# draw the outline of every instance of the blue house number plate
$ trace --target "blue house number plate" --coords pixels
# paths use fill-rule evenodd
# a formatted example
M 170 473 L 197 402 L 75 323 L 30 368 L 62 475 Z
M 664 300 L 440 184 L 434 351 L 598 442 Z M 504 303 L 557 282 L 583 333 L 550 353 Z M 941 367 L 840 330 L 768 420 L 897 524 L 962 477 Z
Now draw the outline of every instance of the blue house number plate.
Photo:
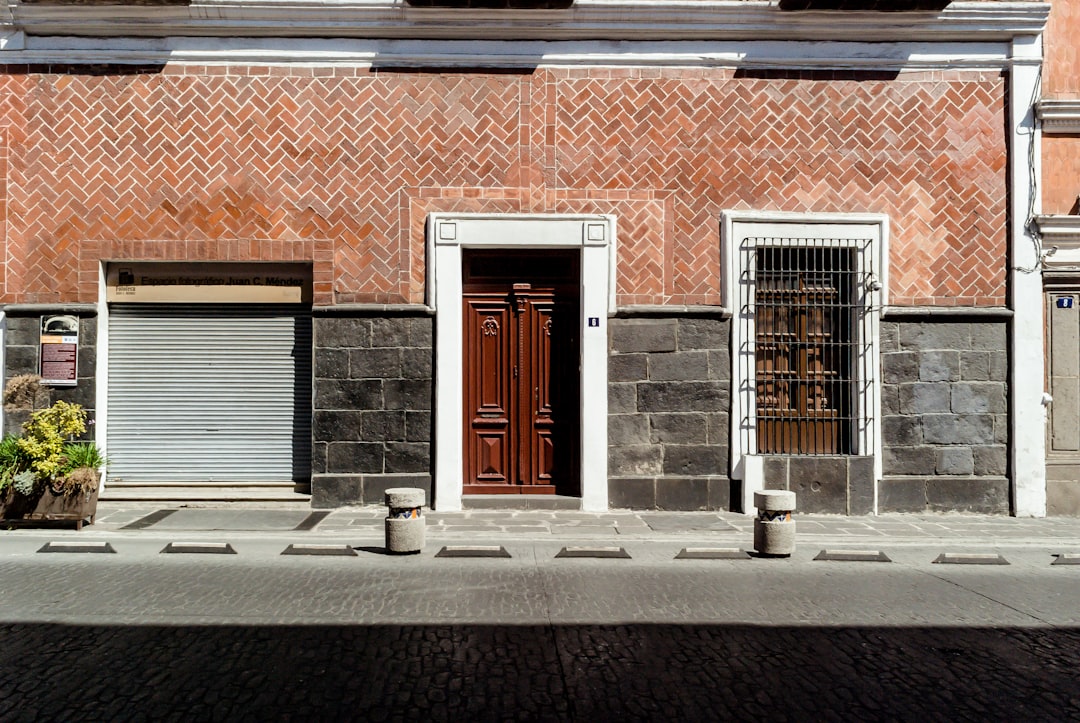
M 1074 298 L 1070 296 L 1063 296 L 1056 299 L 1056 307 L 1060 309 L 1069 309 L 1073 308 Z

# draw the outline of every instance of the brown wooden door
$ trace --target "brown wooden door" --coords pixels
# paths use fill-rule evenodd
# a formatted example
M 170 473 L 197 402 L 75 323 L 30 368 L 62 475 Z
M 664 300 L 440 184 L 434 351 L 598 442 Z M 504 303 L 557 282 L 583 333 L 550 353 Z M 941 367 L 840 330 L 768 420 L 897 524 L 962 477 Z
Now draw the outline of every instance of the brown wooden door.
M 465 450 L 464 493 L 578 494 L 579 384 L 577 254 L 472 252 L 466 255 L 464 297 Z

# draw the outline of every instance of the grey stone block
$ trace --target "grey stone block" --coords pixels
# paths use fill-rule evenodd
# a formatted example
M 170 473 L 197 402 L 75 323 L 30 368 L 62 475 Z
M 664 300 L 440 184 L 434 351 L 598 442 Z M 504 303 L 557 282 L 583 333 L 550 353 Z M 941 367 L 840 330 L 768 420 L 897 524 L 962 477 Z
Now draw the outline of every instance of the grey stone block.
M 882 386 L 881 393 L 881 406 L 883 415 L 893 415 L 900 414 L 900 405 L 899 386 L 894 384 L 887 384 Z
M 731 377 L 731 363 L 730 354 L 726 350 L 722 351 L 711 351 L 707 352 L 708 358 L 708 379 L 712 380 L 729 381 Z
M 402 377 L 402 354 L 399 348 L 366 348 L 349 350 L 349 373 L 351 378 L 371 378 L 392 379 Z
M 5 350 L 5 362 L 6 378 L 22 374 L 36 374 L 38 370 L 38 347 L 14 346 L 8 345 Z
M 312 445 L 312 470 L 313 474 L 321 474 L 326 472 L 327 452 L 327 442 L 315 441 Z
M 936 473 L 940 475 L 971 475 L 974 471 L 974 457 L 970 447 L 959 446 L 940 448 L 936 450 Z
M 410 487 L 393 487 L 384 491 L 384 503 L 390 510 L 411 509 L 423 508 L 427 503 L 427 498 L 426 493 L 422 488 Z
M 94 379 L 96 374 L 96 347 L 84 344 L 80 341 L 77 356 L 77 377 L 80 381 L 85 379 L 90 380 Z
M 883 416 L 882 425 L 883 440 L 885 445 L 911 446 L 923 444 L 923 434 L 921 418 L 913 416 Z
M 692 478 L 678 478 L 665 477 L 656 480 L 656 492 L 657 508 L 663 510 L 673 510 L 690 511 L 707 509 L 709 501 L 708 494 L 708 480 Z
M 768 490 L 755 491 L 753 497 L 755 507 L 759 512 L 763 511 L 767 512 L 794 511 L 797 509 L 797 498 L 796 493 L 790 490 L 774 489 L 766 489 Z
M 656 509 L 655 479 L 651 478 L 611 478 L 609 482 L 609 506 L 614 509 Z
M 409 337 L 409 345 L 413 347 L 422 348 L 433 348 L 434 319 L 429 317 L 423 318 L 413 318 L 408 321 Z
M 1008 381 L 1008 352 L 990 352 L 990 367 L 989 378 L 993 381 Z
M 960 356 L 958 351 L 932 350 L 923 352 L 919 356 L 919 380 L 925 382 L 954 381 L 960 379 Z
M 708 353 L 702 351 L 651 354 L 648 359 L 648 365 L 649 379 L 656 381 L 691 380 L 707 381 L 709 377 Z
M 314 351 L 314 374 L 316 378 L 333 379 L 347 379 L 349 375 L 349 350 L 319 348 Z
M 704 350 L 728 348 L 730 343 L 730 324 L 727 320 L 717 319 L 701 319 L 685 318 L 679 320 L 677 332 L 678 350 Z
M 708 502 L 707 509 L 714 511 L 732 511 L 732 501 L 735 495 L 733 488 L 733 481 L 726 477 L 710 477 L 708 480 Z
M 619 383 L 617 384 L 609 384 L 608 389 L 608 414 L 631 413 L 637 412 L 637 384 Z
M 669 412 L 716 411 L 729 409 L 727 390 L 718 382 L 649 382 L 638 384 L 638 411 L 647 412 Z
M 1009 510 L 1009 496 L 1008 481 L 1004 478 L 991 477 L 969 478 L 934 477 L 927 480 L 927 502 L 930 510 L 940 512 L 964 511 L 986 514 L 1007 514 Z
M 377 318 L 371 320 L 371 347 L 406 347 L 411 346 L 410 339 L 410 318 Z
M 730 414 L 725 410 L 724 412 L 710 413 L 706 415 L 708 422 L 708 434 L 707 443 L 711 444 L 730 445 Z
M 993 442 L 996 444 L 1008 444 L 1010 438 L 1009 417 L 1005 414 L 993 415 Z
M 724 474 L 728 467 L 728 447 L 701 445 L 675 445 L 669 444 L 664 446 L 663 463 L 663 474 L 668 475 L 693 476 L 710 476 Z
M 421 473 L 430 471 L 430 449 L 428 443 L 402 442 L 388 442 L 385 446 L 385 452 L 384 471 L 388 473 Z
M 1008 461 L 1006 448 L 1003 444 L 994 446 L 972 447 L 974 469 L 973 473 L 977 476 L 1002 476 L 1006 474 Z
M 922 477 L 886 477 L 879 483 L 878 506 L 879 512 L 925 512 L 927 507 L 926 479 Z
M 77 387 L 52 387 L 52 399 L 54 403 L 57 401 L 63 401 L 70 404 L 78 404 L 88 410 L 92 409 L 96 400 L 94 385 L 89 383 L 80 382 Z
M 433 351 L 429 348 L 408 348 L 402 350 L 402 376 L 407 379 L 423 379 L 427 380 L 433 378 Z
M 958 351 L 970 349 L 970 326 L 966 323 L 936 322 L 914 322 L 901 324 L 899 328 L 899 340 L 901 350 L 910 351 L 941 350 L 954 350 Z
M 676 350 L 676 335 L 677 323 L 674 319 L 661 320 L 616 319 L 610 323 L 612 348 L 620 353 L 641 352 L 668 352 Z
M 647 416 L 639 414 L 608 415 L 608 434 L 609 444 L 616 446 L 625 445 L 641 445 L 650 443 L 649 420 Z
M 868 515 L 873 513 L 876 481 L 874 471 L 874 458 L 867 456 L 849 457 L 848 488 L 848 515 Z
M 1006 412 L 1006 404 L 1003 384 L 996 382 L 963 382 L 952 385 L 951 396 L 952 411 L 959 414 L 972 413 L 989 413 L 1000 414 Z
M 800 511 L 812 514 L 821 513 L 847 514 L 848 465 L 846 457 L 823 457 L 791 457 L 789 463 L 789 489 L 796 492 Z
M 327 473 L 379 473 L 383 472 L 384 447 L 382 443 L 333 442 L 328 444 L 327 455 Z
M 650 423 L 650 432 L 648 440 L 654 443 L 701 444 L 708 442 L 708 416 L 700 413 L 663 413 L 646 416 Z
M 314 409 L 325 409 L 365 410 L 383 408 L 383 386 L 381 380 L 324 380 L 320 379 L 315 381 Z
M 313 319 L 315 342 L 317 348 L 345 348 L 364 347 L 370 345 L 370 323 L 368 319 L 330 317 Z
M 39 316 L 27 317 L 18 317 L 8 316 L 5 331 L 5 342 L 9 347 L 16 346 L 36 347 L 40 341 L 40 320 Z
M 386 380 L 384 383 L 385 409 L 401 409 L 413 411 L 430 411 L 432 407 L 432 400 L 433 386 L 430 380 L 418 380 L 405 379 L 401 380 Z
M 966 381 L 986 381 L 990 380 L 990 352 L 982 351 L 968 351 L 960 354 L 960 379 Z
M 913 352 L 900 352 L 896 353 L 889 353 L 881 355 L 883 381 L 888 384 L 894 384 L 917 381 L 919 379 L 918 372 L 919 364 L 918 355 Z
M 987 323 L 982 322 L 970 324 L 971 341 L 971 350 L 1003 351 L 1007 348 L 1006 324 L 998 322 L 994 323 Z
M 951 408 L 950 385 L 946 383 L 914 383 L 898 385 L 899 404 L 901 413 L 906 414 L 920 414 L 949 412 Z
M 369 438 L 362 435 L 362 413 L 353 411 L 325 410 L 315 410 L 313 417 L 313 425 L 312 432 L 314 439 L 325 442 L 344 441 L 362 441 Z
M 789 458 L 782 456 L 765 456 L 763 460 L 763 472 L 764 488 L 774 490 L 787 490 L 789 485 Z
M 1068 480 L 1048 480 L 1046 486 L 1046 503 L 1048 516 L 1062 516 L 1075 517 L 1080 516 L 1080 481 Z
M 961 415 L 945 414 L 928 414 L 922 416 L 923 438 L 927 443 L 949 445 L 982 445 L 994 443 L 994 417 L 986 414 L 965 414 Z
M 405 436 L 405 413 L 401 411 L 370 411 L 359 414 L 360 430 L 360 440 L 365 441 L 402 441 Z
M 431 412 L 425 411 L 405 411 L 405 441 L 414 442 L 430 442 L 432 435 L 432 416 Z
M 654 477 L 661 474 L 663 461 L 663 448 L 659 445 L 634 445 L 632 446 L 615 446 L 609 447 L 609 474 L 613 476 L 626 477 Z
M 317 474 L 312 476 L 311 489 L 311 506 L 315 509 L 330 509 L 338 507 L 362 504 L 363 500 L 363 477 L 359 475 L 325 475 Z
M 914 447 L 886 446 L 883 450 L 883 473 L 887 475 L 927 475 L 934 474 L 936 470 L 935 447 L 918 446 Z
M 608 370 L 610 382 L 633 382 L 642 381 L 647 378 L 647 354 L 614 354 L 609 356 Z
M 899 330 L 897 322 L 884 321 L 880 323 L 879 332 L 879 348 L 882 353 L 900 351 Z

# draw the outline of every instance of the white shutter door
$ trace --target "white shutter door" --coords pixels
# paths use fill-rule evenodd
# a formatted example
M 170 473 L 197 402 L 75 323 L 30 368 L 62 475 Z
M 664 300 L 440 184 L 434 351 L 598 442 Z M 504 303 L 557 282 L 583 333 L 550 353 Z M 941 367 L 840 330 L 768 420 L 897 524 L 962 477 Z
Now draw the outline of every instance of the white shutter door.
M 305 480 L 310 477 L 311 423 L 311 313 L 294 307 L 263 305 L 195 305 L 128 305 L 109 308 L 107 453 L 110 461 L 110 478 L 128 482 L 204 482 Z

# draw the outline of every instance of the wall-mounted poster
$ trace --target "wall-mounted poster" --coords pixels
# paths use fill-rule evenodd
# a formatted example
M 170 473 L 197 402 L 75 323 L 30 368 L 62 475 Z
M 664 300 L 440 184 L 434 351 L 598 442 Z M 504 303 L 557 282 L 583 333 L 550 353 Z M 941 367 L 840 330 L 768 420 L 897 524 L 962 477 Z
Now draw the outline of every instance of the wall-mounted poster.
M 79 321 L 77 317 L 68 315 L 41 316 L 40 350 L 39 359 L 39 374 L 43 383 L 55 386 L 75 386 L 77 382 L 77 366 Z

